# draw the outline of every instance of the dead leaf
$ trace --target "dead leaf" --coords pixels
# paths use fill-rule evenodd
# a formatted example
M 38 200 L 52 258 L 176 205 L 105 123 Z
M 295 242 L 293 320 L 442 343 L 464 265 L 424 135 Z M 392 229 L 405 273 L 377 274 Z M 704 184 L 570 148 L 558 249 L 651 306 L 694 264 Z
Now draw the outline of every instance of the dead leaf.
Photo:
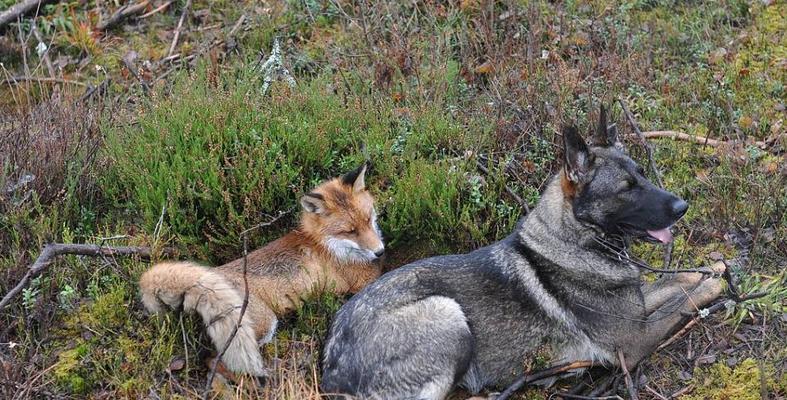
M 475 69 L 475 73 L 478 74 L 488 74 L 494 71 L 494 67 L 490 61 L 487 61 L 482 64 L 476 67 Z
M 182 357 L 175 357 L 170 363 L 168 369 L 169 372 L 174 372 L 182 370 L 185 366 L 185 359 Z

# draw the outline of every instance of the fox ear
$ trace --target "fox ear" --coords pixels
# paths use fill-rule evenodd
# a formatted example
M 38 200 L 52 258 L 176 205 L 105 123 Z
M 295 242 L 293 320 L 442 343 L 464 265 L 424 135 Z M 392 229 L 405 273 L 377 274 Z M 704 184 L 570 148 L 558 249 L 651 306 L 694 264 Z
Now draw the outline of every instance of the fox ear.
M 347 185 L 352 186 L 354 192 L 359 192 L 365 190 L 365 174 L 368 166 L 368 162 L 363 162 L 359 167 L 352 171 L 344 175 L 341 179 L 343 184 Z
M 618 148 L 623 146 L 618 140 L 616 124 L 610 126 L 608 123 L 606 108 L 602 104 L 600 108 L 599 120 L 593 140 L 593 145 L 601 147 L 614 147 Z
M 564 147 L 564 166 L 567 178 L 573 183 L 580 183 L 592 164 L 592 157 L 584 140 L 579 134 L 577 128 L 572 126 L 562 128 Z
M 310 192 L 300 198 L 300 203 L 304 211 L 312 213 L 321 214 L 325 212 L 325 205 L 324 198 L 320 193 Z

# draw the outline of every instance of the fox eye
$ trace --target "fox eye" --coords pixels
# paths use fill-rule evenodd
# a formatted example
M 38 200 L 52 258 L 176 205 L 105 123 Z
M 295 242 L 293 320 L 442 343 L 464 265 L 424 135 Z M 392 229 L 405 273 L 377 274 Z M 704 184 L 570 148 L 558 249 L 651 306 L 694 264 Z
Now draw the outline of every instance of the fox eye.
M 344 233 L 348 235 L 353 235 L 357 233 L 357 231 L 354 227 L 353 229 L 348 230 L 347 229 Z

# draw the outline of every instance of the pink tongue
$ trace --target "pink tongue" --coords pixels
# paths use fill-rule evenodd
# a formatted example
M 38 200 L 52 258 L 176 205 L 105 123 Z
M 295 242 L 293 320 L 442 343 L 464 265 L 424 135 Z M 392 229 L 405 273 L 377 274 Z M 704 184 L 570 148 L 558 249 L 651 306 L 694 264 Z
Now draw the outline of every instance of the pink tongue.
M 673 236 L 671 232 L 669 227 L 659 230 L 647 230 L 648 234 L 665 244 L 672 242 Z

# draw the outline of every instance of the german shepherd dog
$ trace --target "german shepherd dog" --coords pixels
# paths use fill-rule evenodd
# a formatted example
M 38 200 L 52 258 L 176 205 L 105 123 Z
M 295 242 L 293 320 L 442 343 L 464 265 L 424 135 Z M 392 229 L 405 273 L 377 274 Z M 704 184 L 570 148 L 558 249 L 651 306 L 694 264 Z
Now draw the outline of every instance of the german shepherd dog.
M 588 146 L 574 127 L 563 128 L 564 166 L 549 184 L 537 206 L 506 239 L 466 254 L 440 256 L 422 260 L 389 272 L 357 294 L 335 316 L 324 350 L 322 392 L 367 399 L 443 399 L 457 384 L 476 394 L 483 388 L 500 388 L 510 384 L 538 359 L 551 364 L 587 360 L 606 365 L 619 365 L 616 351 L 621 350 L 628 366 L 632 367 L 649 354 L 693 312 L 719 297 L 724 287 L 721 279 L 710 274 L 723 272 L 723 264 L 705 272 L 668 275 L 653 283 L 641 283 L 641 269 L 627 258 L 611 253 L 608 244 L 614 237 L 622 246 L 634 238 L 666 243 L 673 239 L 669 228 L 687 212 L 688 203 L 651 183 L 637 164 L 622 152 L 614 127 L 608 127 L 603 107 L 593 146 Z

